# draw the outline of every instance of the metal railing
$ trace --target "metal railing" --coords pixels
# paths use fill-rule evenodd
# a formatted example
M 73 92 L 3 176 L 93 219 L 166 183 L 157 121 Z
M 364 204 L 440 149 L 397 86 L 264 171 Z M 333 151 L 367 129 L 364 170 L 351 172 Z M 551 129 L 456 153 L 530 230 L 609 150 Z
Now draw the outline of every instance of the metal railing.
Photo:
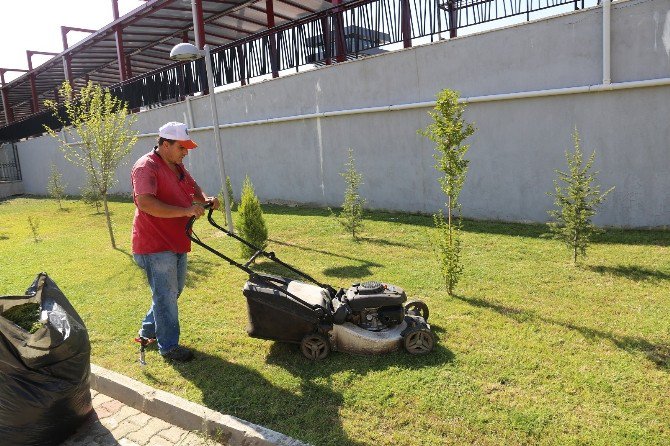
M 247 37 L 214 49 L 212 55 L 215 87 L 219 87 L 237 83 L 245 84 L 254 78 L 271 75 L 275 77 L 286 70 L 299 71 L 301 67 L 335 63 L 373 53 L 381 47 L 401 43 L 407 46 L 414 40 L 434 41 L 443 38 L 443 33 L 455 38 L 458 30 L 498 20 L 524 15 L 530 20 L 530 13 L 572 4 L 576 10 L 585 7 L 585 0 L 354 0 Z M 128 103 L 129 108 L 133 110 L 182 100 L 185 96 L 207 91 L 205 65 L 203 59 L 193 62 L 172 64 L 110 87 L 111 92 Z M 16 139 L 41 133 L 42 125 L 50 119 L 42 114 L 0 128 L 0 141 Z M 598 0 L 587 0 L 595 5 Z
M 21 181 L 22 179 L 20 166 L 17 148 L 15 143 L 6 144 L 0 145 L 0 181 Z

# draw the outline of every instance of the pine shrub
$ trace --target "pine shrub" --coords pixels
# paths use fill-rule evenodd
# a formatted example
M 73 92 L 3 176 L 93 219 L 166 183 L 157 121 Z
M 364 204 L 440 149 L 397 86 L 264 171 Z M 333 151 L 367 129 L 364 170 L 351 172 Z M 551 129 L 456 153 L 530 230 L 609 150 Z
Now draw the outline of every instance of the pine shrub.
M 348 150 L 348 160 L 345 165 L 347 170 L 340 174 L 345 180 L 347 185 L 341 212 L 338 217 L 338 221 L 342 226 L 346 232 L 350 233 L 355 241 L 357 239 L 357 235 L 363 229 L 364 207 L 366 200 L 361 197 L 359 192 L 359 188 L 362 183 L 363 176 L 356 169 L 355 160 L 353 156 L 353 151 L 350 147 Z
M 600 193 L 600 186 L 595 183 L 598 172 L 590 172 L 595 161 L 596 151 L 592 153 L 584 165 L 583 160 L 583 153 L 581 149 L 579 134 L 576 128 L 573 134 L 574 152 L 565 152 L 568 167 L 568 171 L 554 170 L 559 178 L 554 180 L 555 192 L 547 194 L 554 197 L 554 204 L 558 209 L 548 210 L 549 215 L 555 220 L 548 223 L 551 234 L 556 239 L 563 241 L 572 252 L 573 263 L 577 263 L 578 255 L 586 256 L 586 251 L 592 236 L 603 231 L 592 224 L 592 219 L 596 214 L 596 209 L 614 188 L 610 188 L 605 193 Z
M 264 250 L 267 245 L 268 233 L 259 199 L 256 195 L 251 181 L 247 175 L 244 181 L 239 205 L 237 213 L 236 229 L 239 236 L 259 248 Z M 241 252 L 243 257 L 249 257 L 254 254 L 254 250 L 241 242 Z

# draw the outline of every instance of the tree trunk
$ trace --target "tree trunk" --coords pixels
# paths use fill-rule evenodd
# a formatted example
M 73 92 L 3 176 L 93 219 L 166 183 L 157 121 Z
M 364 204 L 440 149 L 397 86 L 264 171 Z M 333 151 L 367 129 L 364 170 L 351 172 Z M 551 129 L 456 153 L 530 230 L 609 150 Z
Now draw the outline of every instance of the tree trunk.
M 108 229 L 112 246 L 115 250 L 116 248 L 115 240 L 112 227 L 111 217 L 109 211 L 108 205 L 107 196 L 106 194 L 103 194 L 103 200 L 104 208 L 107 224 Z

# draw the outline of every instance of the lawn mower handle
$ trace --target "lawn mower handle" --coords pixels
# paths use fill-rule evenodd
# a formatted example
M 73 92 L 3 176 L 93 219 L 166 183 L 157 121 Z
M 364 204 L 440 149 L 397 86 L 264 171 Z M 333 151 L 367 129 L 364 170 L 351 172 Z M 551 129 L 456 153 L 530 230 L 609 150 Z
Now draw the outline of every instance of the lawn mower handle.
M 289 295 L 304 305 L 316 311 L 322 310 L 305 302 L 297 296 L 275 285 L 262 275 L 252 270 L 249 266 L 257 257 L 261 255 L 275 262 L 306 279 L 320 287 L 326 289 L 333 298 L 338 293 L 332 286 L 320 283 L 307 274 L 287 264 L 279 259 L 274 252 L 267 252 L 256 246 L 216 223 L 212 217 L 213 213 L 212 203 L 209 202 L 204 205 L 205 209 L 209 209 L 207 218 L 210 224 L 227 235 L 241 242 L 256 251 L 251 258 L 244 264 L 239 263 L 201 241 L 192 231 L 192 226 L 197 218 L 194 216 L 190 218 L 186 226 L 186 233 L 190 240 L 226 261 L 231 265 L 236 267 L 248 273 L 251 277 L 263 279 L 269 286 L 285 294 Z

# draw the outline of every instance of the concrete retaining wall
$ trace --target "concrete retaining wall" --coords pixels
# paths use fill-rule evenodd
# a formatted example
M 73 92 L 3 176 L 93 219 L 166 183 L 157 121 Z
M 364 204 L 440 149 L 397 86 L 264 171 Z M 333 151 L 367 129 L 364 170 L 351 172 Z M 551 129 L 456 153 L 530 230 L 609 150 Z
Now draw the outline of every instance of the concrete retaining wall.
M 670 175 L 666 175 L 670 164 L 670 85 L 654 87 L 475 103 L 469 104 L 465 117 L 479 128 L 470 141 L 470 169 L 461 199 L 467 217 L 519 221 L 545 221 L 553 200 L 545 193 L 553 190 L 554 169 L 565 167 L 564 152 L 572 148 L 572 132 L 578 128 L 585 152 L 597 151 L 596 167 L 602 187 L 617 186 L 596 219 L 597 224 L 634 227 L 660 227 L 670 223 Z M 221 125 L 326 112 L 432 101 L 439 90 L 451 87 L 467 97 L 595 85 L 602 83 L 602 10 L 597 7 L 552 18 L 327 67 L 221 92 L 216 95 Z M 287 122 L 222 128 L 226 169 L 237 195 L 245 175 L 249 175 L 262 201 L 283 200 L 330 206 L 341 204 L 346 183 L 338 173 L 344 171 L 348 147 L 353 149 L 358 169 L 365 177 L 361 191 L 371 207 L 417 212 L 435 212 L 443 203 L 433 159 L 433 144 L 416 133 L 430 122 L 426 108 L 294 120 Z M 670 0 L 630 0 L 612 4 L 612 81 L 617 83 L 670 77 Z M 77 192 L 83 176 L 64 161 L 52 138 L 42 137 L 18 143 L 26 193 L 44 194 L 51 162 L 67 174 L 70 195 Z M 207 192 L 214 194 L 221 186 L 212 130 L 196 131 L 191 135 L 201 145 L 187 157 L 186 165 Z M 137 129 L 142 133 L 153 133 L 167 120 L 187 121 L 189 114 L 186 102 L 138 113 Z M 155 137 L 142 137 L 125 167 L 119 170 L 117 192 L 130 193 L 129 170 L 133 161 L 152 147 Z M 193 128 L 211 125 L 209 99 L 205 97 L 192 99 Z
M 24 193 L 23 183 L 19 181 L 15 181 L 11 182 L 0 181 L 0 200 L 15 195 L 19 195 Z

